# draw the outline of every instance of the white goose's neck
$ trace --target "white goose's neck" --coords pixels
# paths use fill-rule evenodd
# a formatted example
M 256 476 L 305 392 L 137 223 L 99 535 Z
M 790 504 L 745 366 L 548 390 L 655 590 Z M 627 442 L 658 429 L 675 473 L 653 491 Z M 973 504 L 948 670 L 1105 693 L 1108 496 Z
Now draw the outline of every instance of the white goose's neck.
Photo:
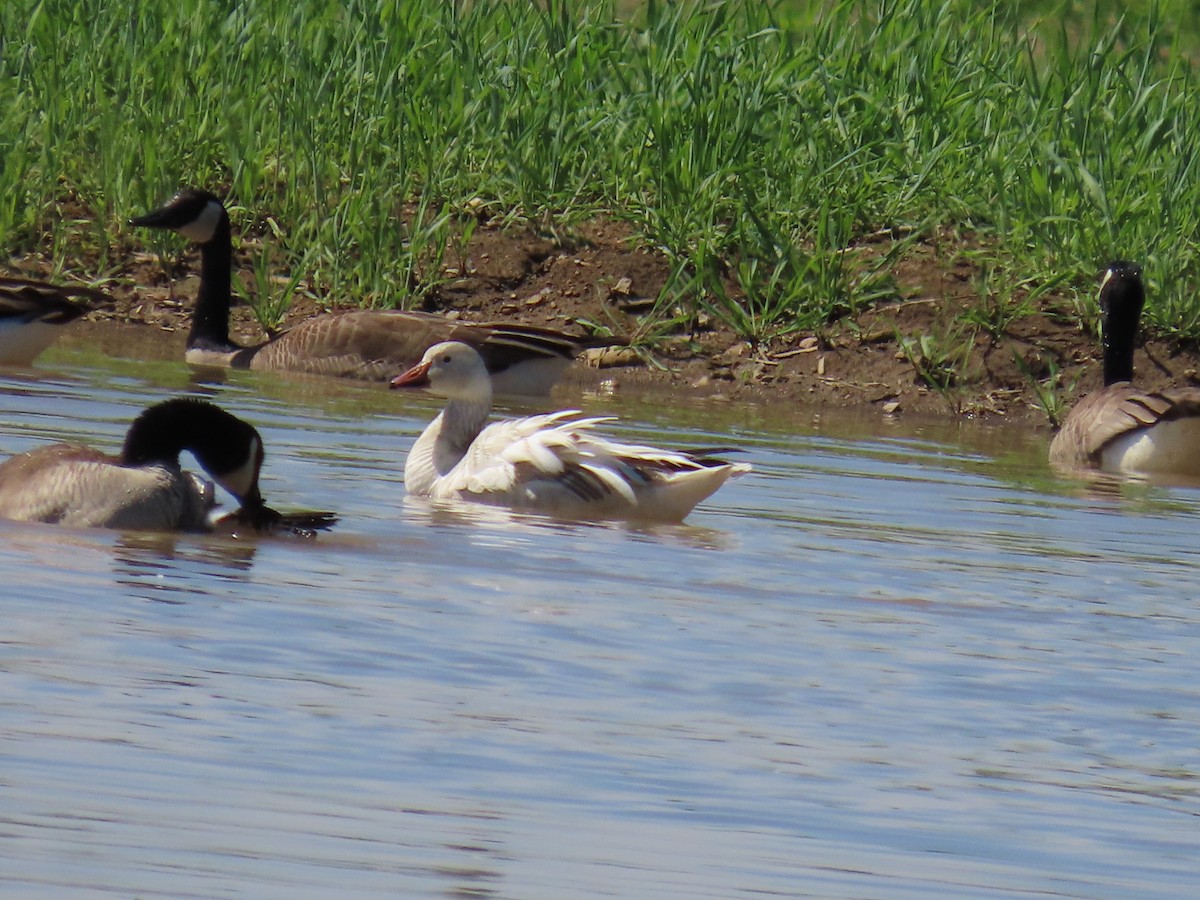
M 492 400 L 490 392 L 485 396 L 469 400 L 463 399 L 455 399 L 448 402 L 442 414 L 443 424 L 442 437 L 449 449 L 457 449 L 460 455 L 465 452 L 483 428 L 490 414 Z
M 450 400 L 442 412 L 426 427 L 409 452 L 405 467 L 405 485 L 408 492 L 415 495 L 429 495 L 437 479 L 446 475 L 460 462 L 483 427 L 490 413 L 491 395 L 476 400 Z

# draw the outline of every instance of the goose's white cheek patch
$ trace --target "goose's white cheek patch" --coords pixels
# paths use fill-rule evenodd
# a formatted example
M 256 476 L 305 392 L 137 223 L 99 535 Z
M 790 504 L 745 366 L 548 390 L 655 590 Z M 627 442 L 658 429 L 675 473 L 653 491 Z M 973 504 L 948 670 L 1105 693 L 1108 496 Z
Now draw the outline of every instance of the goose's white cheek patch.
M 202 244 L 211 241 L 215 235 L 223 211 L 220 205 L 213 201 L 209 201 L 198 216 L 190 222 L 178 228 L 177 232 L 191 241 Z
M 259 466 L 259 449 L 258 440 L 254 439 L 250 445 L 250 450 L 246 462 L 238 468 L 220 476 L 218 480 L 224 488 L 240 499 L 245 498 L 255 484 Z

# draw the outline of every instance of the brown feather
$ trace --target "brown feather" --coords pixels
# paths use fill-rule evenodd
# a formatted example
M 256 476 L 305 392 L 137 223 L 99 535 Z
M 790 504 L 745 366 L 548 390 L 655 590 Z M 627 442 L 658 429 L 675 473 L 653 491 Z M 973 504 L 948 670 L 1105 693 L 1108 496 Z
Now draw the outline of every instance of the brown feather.
M 1096 464 L 1105 446 L 1118 437 L 1143 428 L 1152 427 L 1160 422 L 1200 415 L 1200 388 L 1187 387 L 1150 391 L 1141 390 L 1127 382 L 1116 382 L 1088 395 L 1073 409 L 1052 442 L 1050 450 L 1050 463 L 1067 468 L 1082 468 Z
M 0 517 L 24 521 L 36 521 L 71 525 L 196 530 L 204 527 L 207 504 L 192 480 L 164 467 L 124 468 L 119 459 L 78 444 L 55 444 L 20 454 L 0 464 Z
M 0 317 L 20 317 L 27 321 L 41 321 L 51 324 L 65 324 L 84 314 L 94 302 L 105 302 L 111 299 L 101 291 L 81 286 L 60 286 L 45 282 L 13 277 L 0 276 Z
M 458 340 L 477 348 L 491 371 L 500 371 L 520 361 L 538 358 L 567 364 L 590 342 L 548 329 L 511 325 L 465 323 L 430 314 L 416 312 L 356 310 L 322 315 L 302 322 L 260 348 L 248 360 L 252 370 L 302 372 L 382 381 L 415 365 L 429 346 L 447 340 Z

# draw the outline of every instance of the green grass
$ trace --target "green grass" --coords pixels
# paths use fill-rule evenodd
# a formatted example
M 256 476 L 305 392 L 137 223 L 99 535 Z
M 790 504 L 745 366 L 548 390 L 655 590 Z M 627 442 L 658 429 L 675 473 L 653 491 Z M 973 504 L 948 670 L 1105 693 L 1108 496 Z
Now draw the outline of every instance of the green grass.
M 1183 1 L 1135 4 L 1123 19 L 1114 3 L 981 4 L 962 0 L 811 4 L 645 2 L 637 5 L 594 2 L 270 0 L 241 4 L 196 0 L 8 0 L 0 6 L 0 250 L 50 252 L 61 267 L 93 277 L 118 270 L 133 240 L 124 220 L 166 199 L 182 183 L 228 193 L 239 232 L 271 244 L 271 259 L 286 273 L 299 268 L 312 291 L 379 306 L 418 304 L 443 279 L 478 205 L 556 237 L 595 214 L 626 220 L 674 265 L 661 307 L 719 316 L 751 340 L 814 327 L 893 295 L 892 266 L 919 241 L 960 234 L 987 251 L 988 284 L 1090 288 L 1101 265 L 1115 255 L 1142 260 L 1152 289 L 1148 317 L 1164 331 L 1199 338 L 1200 100 L 1191 61 L 1200 45 L 1198 17 Z M 979 312 L 988 328 L 1013 316 L 1003 287 Z

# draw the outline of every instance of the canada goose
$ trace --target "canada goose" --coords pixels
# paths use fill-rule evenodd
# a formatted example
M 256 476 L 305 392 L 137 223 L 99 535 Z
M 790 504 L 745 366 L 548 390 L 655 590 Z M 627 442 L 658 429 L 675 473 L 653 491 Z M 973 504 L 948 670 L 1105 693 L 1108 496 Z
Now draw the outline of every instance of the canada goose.
M 495 323 L 479 324 L 457 322 L 434 314 L 402 311 L 353 310 L 319 315 L 258 346 L 240 347 L 229 338 L 232 253 L 230 220 L 222 200 L 205 190 L 183 189 L 164 207 L 131 220 L 131 225 L 173 230 L 201 246 L 201 275 L 193 323 L 187 342 L 187 362 L 259 370 L 303 372 L 383 381 L 416 363 L 425 349 L 435 342 L 452 339 L 469 343 L 483 354 L 498 393 L 546 394 L 573 359 L 594 341 L 543 328 Z
M 576 409 L 485 424 L 491 409 L 492 392 L 488 373 L 477 351 L 460 342 L 444 342 L 427 349 L 420 364 L 392 380 L 391 387 L 428 386 L 431 392 L 448 400 L 446 407 L 420 435 L 405 460 L 405 485 L 410 494 L 441 499 L 463 499 L 580 517 L 649 519 L 679 522 L 700 502 L 717 490 L 729 477 L 749 472 L 750 466 L 711 458 L 707 451 L 695 454 L 613 442 L 597 435 L 592 428 L 610 418 L 580 418 Z
M 46 282 L 12 277 L 0 277 L 0 365 L 27 365 L 59 337 L 64 326 L 87 312 L 92 301 L 105 301 L 110 299 L 100 291 L 80 286 L 58 286 Z
M 1140 267 L 1132 262 L 1115 261 L 1105 270 L 1100 289 L 1104 387 L 1086 396 L 1070 413 L 1051 444 L 1049 458 L 1056 467 L 1071 470 L 1093 467 L 1112 472 L 1168 473 L 1200 475 L 1200 389 L 1187 387 L 1145 392 L 1132 385 L 1134 344 L 1145 296 Z
M 216 502 L 212 484 L 179 469 L 179 453 L 188 449 L 207 473 L 238 499 L 241 506 L 233 520 L 266 530 L 288 519 L 265 506 L 257 484 L 264 453 L 261 439 L 254 427 L 211 403 L 195 398 L 178 398 L 158 403 L 142 412 L 129 427 L 120 456 L 111 456 L 81 444 L 57 443 L 14 456 L 0 464 L 0 518 L 78 526 L 198 531 L 209 529 L 208 514 Z M 319 528 L 333 520 L 326 514 L 305 514 L 298 518 Z

